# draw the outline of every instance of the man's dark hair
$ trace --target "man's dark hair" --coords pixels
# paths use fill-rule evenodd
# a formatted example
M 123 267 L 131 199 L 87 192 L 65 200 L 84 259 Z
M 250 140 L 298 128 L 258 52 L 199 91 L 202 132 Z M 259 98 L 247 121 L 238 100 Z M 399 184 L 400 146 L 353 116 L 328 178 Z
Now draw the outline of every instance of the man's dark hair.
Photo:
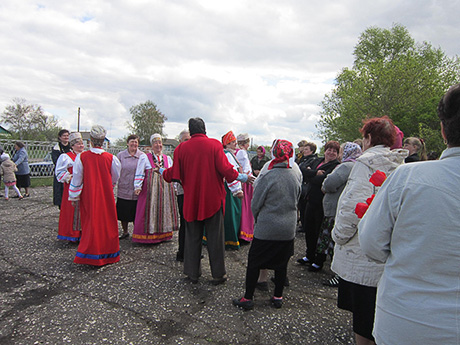
M 69 130 L 65 129 L 61 129 L 58 133 L 58 138 L 65 134 L 65 133 L 70 134 Z
M 442 123 L 444 128 L 444 132 L 446 136 L 447 144 L 450 146 L 456 147 L 460 146 L 460 84 L 455 84 L 457 85 L 452 86 L 442 98 L 438 106 L 438 115 Z
M 195 118 L 190 118 L 188 122 L 189 130 L 191 136 L 195 134 L 206 134 L 206 128 L 203 119 L 197 117 Z

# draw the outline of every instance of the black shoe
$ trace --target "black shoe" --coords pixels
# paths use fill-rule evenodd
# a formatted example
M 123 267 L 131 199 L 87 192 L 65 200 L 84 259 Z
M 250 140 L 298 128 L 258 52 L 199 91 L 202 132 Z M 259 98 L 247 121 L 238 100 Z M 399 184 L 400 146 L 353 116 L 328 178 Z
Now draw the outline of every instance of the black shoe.
M 277 308 L 281 308 L 283 303 L 283 299 L 275 299 L 273 296 L 270 300 L 271 303 L 273 307 Z
M 233 302 L 233 305 L 243 309 L 246 310 L 252 310 L 254 306 L 254 304 L 253 300 L 241 301 L 244 299 L 242 298 L 240 299 L 233 299 L 232 304 Z
M 270 290 L 268 288 L 268 283 L 266 282 L 257 282 L 256 287 L 258 290 L 262 291 L 266 291 Z
M 299 264 L 304 266 L 311 265 L 311 263 L 308 259 L 302 258 L 301 258 L 297 260 L 297 264 L 298 262 Z
M 211 284 L 215 286 L 222 284 L 227 281 L 227 276 L 225 275 L 219 278 L 214 278 L 212 281 L 211 279 Z
M 339 285 L 339 277 L 340 276 L 336 275 L 322 284 L 325 286 L 334 287 L 338 287 Z
M 187 276 L 183 281 L 187 283 L 197 284 L 198 283 L 198 279 L 192 279 L 191 277 Z
M 313 272 L 318 272 L 322 270 L 322 266 L 318 266 L 318 265 L 313 263 L 308 269 L 308 271 Z
M 284 285 L 285 287 L 289 287 L 290 285 L 288 277 L 286 277 Z M 272 276 L 271 280 L 274 284 L 275 281 L 275 278 L 273 277 Z

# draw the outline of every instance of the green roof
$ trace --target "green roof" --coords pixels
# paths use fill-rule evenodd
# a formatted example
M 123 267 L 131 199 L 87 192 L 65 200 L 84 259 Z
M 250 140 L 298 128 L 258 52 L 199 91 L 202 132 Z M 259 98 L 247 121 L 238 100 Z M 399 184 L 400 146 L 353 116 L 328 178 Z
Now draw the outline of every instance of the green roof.
M 11 132 L 10 132 L 1 126 L 0 127 L 0 134 L 11 134 Z

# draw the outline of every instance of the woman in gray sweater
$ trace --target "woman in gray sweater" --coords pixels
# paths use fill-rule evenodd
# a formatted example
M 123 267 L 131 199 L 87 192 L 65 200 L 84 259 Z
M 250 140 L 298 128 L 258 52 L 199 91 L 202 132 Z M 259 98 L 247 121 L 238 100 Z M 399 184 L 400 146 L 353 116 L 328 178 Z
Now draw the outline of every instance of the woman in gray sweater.
M 292 169 L 289 160 L 293 156 L 294 150 L 291 142 L 284 140 L 276 140 L 272 148 L 273 160 L 269 163 L 267 172 L 260 175 L 255 185 L 253 198 L 251 206 L 255 221 L 254 232 L 254 238 L 249 251 L 246 278 L 246 291 L 244 297 L 233 300 L 233 304 L 246 310 L 252 309 L 254 305 L 253 297 L 259 275 L 260 269 L 275 269 L 275 288 L 274 295 L 271 299 L 272 304 L 277 308 L 282 307 L 282 296 L 286 275 L 288 262 L 294 251 L 294 242 L 297 219 L 297 204 L 300 196 L 302 177 L 299 169 Z

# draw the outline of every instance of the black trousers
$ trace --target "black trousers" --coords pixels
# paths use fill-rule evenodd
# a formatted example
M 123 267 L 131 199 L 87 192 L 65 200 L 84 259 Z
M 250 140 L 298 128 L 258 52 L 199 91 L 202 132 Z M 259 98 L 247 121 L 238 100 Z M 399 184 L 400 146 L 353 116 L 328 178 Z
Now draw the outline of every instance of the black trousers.
M 307 202 L 306 196 L 305 198 L 300 198 L 299 202 L 298 203 L 298 207 L 300 215 L 300 220 L 302 228 L 305 232 L 305 214 Z
M 221 278 L 226 274 L 224 258 L 225 256 L 225 243 L 224 230 L 223 213 L 222 207 L 212 216 L 204 220 L 200 221 L 187 222 L 185 233 L 184 256 L 184 273 L 192 279 L 197 280 L 201 275 L 201 260 L 202 240 L 205 226 L 206 227 L 207 243 L 211 271 L 213 278 Z
M 317 243 L 321 228 L 321 226 L 324 216 L 323 208 L 321 203 L 317 203 L 307 202 L 305 213 L 305 218 L 304 222 L 305 228 L 306 250 L 306 255 L 307 259 L 311 262 L 315 262 L 316 256 L 316 251 Z
M 177 195 L 177 199 L 179 212 L 180 216 L 180 225 L 178 239 L 178 245 L 179 243 L 177 255 L 182 258 L 184 257 L 184 252 L 185 234 L 186 222 L 183 215 L 183 211 L 184 195 L 180 194 L 181 195 Z

